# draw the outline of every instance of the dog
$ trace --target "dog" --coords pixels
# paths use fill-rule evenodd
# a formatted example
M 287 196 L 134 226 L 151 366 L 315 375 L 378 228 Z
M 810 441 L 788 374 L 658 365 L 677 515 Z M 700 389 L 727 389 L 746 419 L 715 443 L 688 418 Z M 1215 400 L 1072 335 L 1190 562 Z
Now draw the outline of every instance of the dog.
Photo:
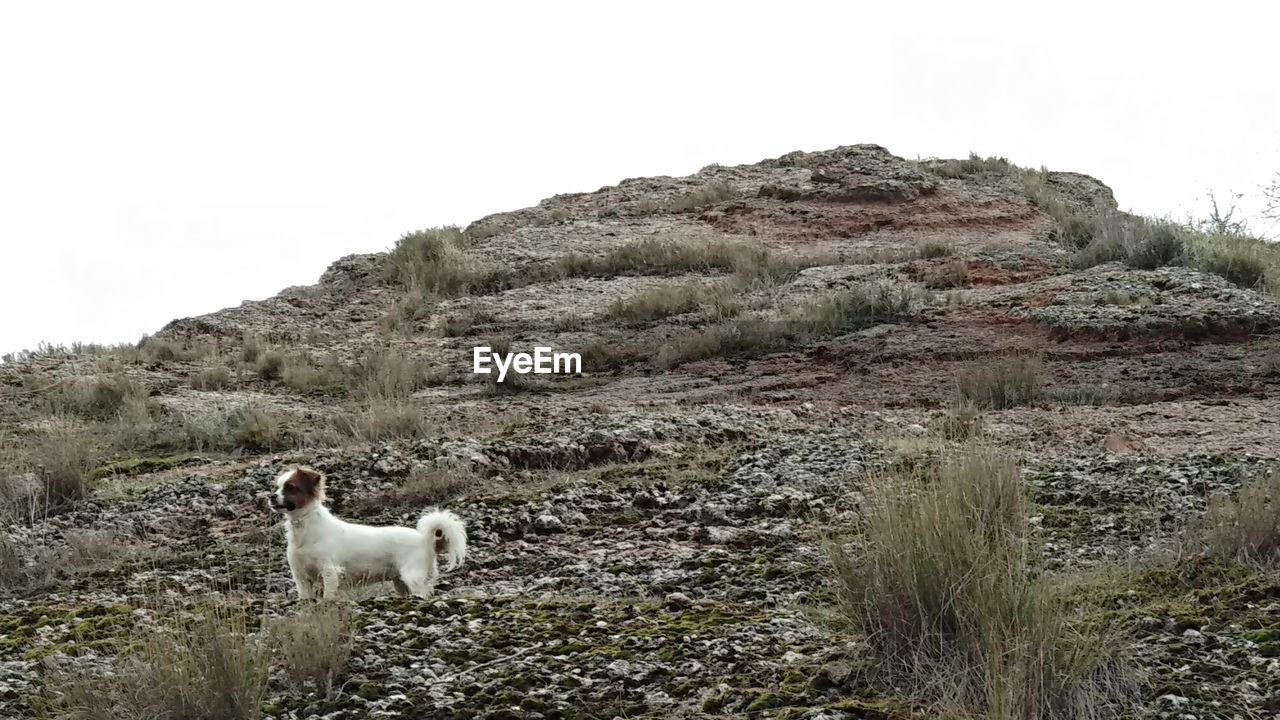
M 280 474 L 275 481 L 275 490 L 266 496 L 270 509 L 286 515 L 287 559 L 299 596 L 303 599 L 334 598 L 340 586 L 351 587 L 386 581 L 392 582 L 398 594 L 425 598 L 431 595 L 440 572 L 436 564 L 440 557 L 447 558 L 446 571 L 454 569 L 464 562 L 467 549 L 465 526 L 457 516 L 445 510 L 429 510 L 417 521 L 416 529 L 395 526 L 377 527 L 346 522 L 330 513 L 325 506 L 325 475 L 308 467 L 295 467 Z

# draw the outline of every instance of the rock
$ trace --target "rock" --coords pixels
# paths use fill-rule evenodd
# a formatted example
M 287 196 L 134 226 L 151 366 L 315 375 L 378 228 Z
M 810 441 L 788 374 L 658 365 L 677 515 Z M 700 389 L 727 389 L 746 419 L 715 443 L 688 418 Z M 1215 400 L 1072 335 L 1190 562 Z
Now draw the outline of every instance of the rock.
M 676 591 L 666 595 L 665 600 L 666 604 L 670 607 L 677 608 L 684 608 L 693 605 L 693 600 L 685 593 Z
M 548 514 L 543 514 L 536 517 L 534 521 L 534 531 L 540 534 L 552 534 L 565 532 L 565 527 L 562 521 L 554 515 Z

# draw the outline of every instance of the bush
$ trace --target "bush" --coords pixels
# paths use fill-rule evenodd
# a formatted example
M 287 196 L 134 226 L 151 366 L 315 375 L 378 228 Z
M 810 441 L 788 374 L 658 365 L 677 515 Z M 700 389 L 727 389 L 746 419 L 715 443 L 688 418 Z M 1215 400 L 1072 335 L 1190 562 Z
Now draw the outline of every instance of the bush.
M 207 605 L 198 607 L 194 615 L 180 614 L 164 626 L 136 631 L 136 641 L 115 658 L 113 671 L 105 674 L 88 666 L 71 665 L 51 672 L 46 678 L 44 699 L 51 716 L 81 720 L 255 720 L 260 717 L 267 684 L 269 655 L 263 643 L 251 634 L 247 611 Z
M 983 430 L 983 412 L 976 404 L 969 400 L 961 398 L 952 400 L 937 421 L 937 430 L 945 439 L 955 441 L 966 440 L 982 434 Z
M 397 349 L 381 347 L 366 348 L 353 364 L 347 368 L 347 383 L 352 396 L 360 400 L 380 399 L 385 400 L 405 399 L 426 385 L 429 371 L 426 365 Z
M 1194 253 L 1194 264 L 1201 270 L 1219 275 L 1237 286 L 1280 294 L 1280 245 L 1268 243 L 1251 237 L 1239 235 L 1201 235 L 1196 238 Z
M 698 242 L 647 239 L 613 248 L 603 256 L 597 257 L 570 254 L 559 259 L 550 274 L 557 277 L 610 277 L 622 275 L 664 275 L 688 273 L 706 274 L 719 271 L 733 274 L 737 283 L 743 287 L 770 286 L 786 283 L 804 268 L 833 262 L 830 257 L 789 258 L 779 257 L 763 246 L 739 242 L 712 241 Z
M 712 305 L 714 314 L 723 316 L 728 312 L 727 291 L 694 281 L 678 285 L 657 287 L 642 291 L 627 298 L 614 301 L 609 307 L 607 317 L 629 323 L 641 324 L 656 321 L 675 315 L 688 313 L 698 309 L 704 304 Z
M 256 361 L 256 366 L 257 372 L 260 378 L 265 381 L 270 381 L 280 379 L 285 363 L 286 358 L 284 353 L 277 349 L 269 349 L 259 354 Z
M 686 212 L 737 197 L 739 191 L 727 182 L 722 180 L 708 183 L 673 199 L 668 205 L 668 210 L 677 213 Z
M 1019 469 L 1011 459 L 991 451 L 973 450 L 940 465 L 928 483 L 908 478 L 882 478 L 867 488 L 863 522 L 855 547 L 830 545 L 841 615 L 862 633 L 893 684 L 907 685 L 919 701 L 935 705 L 940 713 L 1022 720 L 1046 718 L 1091 718 L 1121 709 L 1118 695 L 1131 688 L 1115 654 L 1097 630 L 1074 624 L 1067 606 L 1053 593 L 1053 582 L 1032 566 L 1035 554 L 1028 541 L 1028 503 Z
M 924 297 L 917 286 L 890 282 L 873 282 L 858 284 L 814 302 L 800 312 L 791 322 L 813 336 L 830 336 L 853 332 L 882 323 L 896 322 L 909 314 Z
M 1018 169 L 1006 159 L 1001 157 L 990 157 L 984 158 L 975 153 L 971 152 L 967 159 L 953 159 L 929 161 L 924 164 L 931 171 L 940 176 L 955 179 L 966 178 L 982 174 L 996 174 L 1005 175 Z
M 109 419 L 117 416 L 127 401 L 146 397 L 146 390 L 141 384 L 122 374 L 77 377 L 61 383 L 49 398 L 52 411 L 56 413 L 67 412 L 94 419 Z
M 225 366 L 219 365 L 212 365 L 201 369 L 191 377 L 190 381 L 193 388 L 197 390 L 219 390 L 231 387 L 233 383 L 233 379 L 229 369 Z
M 227 419 L 228 437 L 231 449 L 272 452 L 289 446 L 290 438 L 289 434 L 273 411 L 265 406 L 250 404 L 241 407 L 231 413 Z
M 317 394 L 339 394 L 345 390 L 346 374 L 345 370 L 335 357 L 330 356 L 318 365 L 305 356 L 291 356 L 284 361 L 281 379 L 285 386 L 298 393 Z
M 921 243 L 918 248 L 918 256 L 924 259 L 934 259 L 951 256 L 952 252 L 951 246 L 947 243 L 935 240 L 929 240 Z
M 924 273 L 923 280 L 924 286 L 931 289 L 952 289 L 966 287 L 969 283 L 969 277 L 968 264 L 962 260 L 954 260 L 941 265 L 930 268 Z
M 406 401 L 373 398 L 360 405 L 335 413 L 330 422 L 331 431 L 335 434 L 335 441 L 347 440 L 365 443 L 384 442 L 397 439 L 418 439 L 432 436 L 436 430 L 435 425 L 427 420 L 422 410 Z
M 425 296 L 454 297 L 468 294 L 475 291 L 492 289 L 500 285 L 501 274 L 498 269 L 466 254 L 469 243 L 467 236 L 456 227 L 444 227 L 413 232 L 402 237 L 384 259 L 384 275 L 387 281 L 399 284 L 408 292 L 418 292 Z
M 1176 265 L 1184 263 L 1187 250 L 1187 231 L 1171 223 L 1151 220 L 1119 213 L 1106 213 L 1089 220 L 1088 241 L 1075 256 L 1074 263 L 1079 267 L 1089 267 L 1108 262 L 1121 261 L 1132 267 L 1149 270 L 1168 265 Z
M 1024 355 L 1009 355 L 993 362 L 985 361 L 957 377 L 957 400 L 982 409 L 1001 410 L 1033 403 L 1038 398 L 1040 362 L 1036 357 Z
M 1274 470 L 1264 477 L 1245 481 L 1235 498 L 1216 496 L 1211 499 L 1207 510 L 1198 527 L 1207 551 L 1214 556 L 1239 562 L 1272 565 L 1280 564 L 1280 470 Z
M 82 433 L 68 430 L 57 430 L 36 440 L 32 447 L 32 460 L 36 467 L 39 497 L 35 499 L 39 505 L 57 508 L 72 504 L 87 496 L 92 487 L 92 473 L 98 462 L 98 453 L 89 438 Z

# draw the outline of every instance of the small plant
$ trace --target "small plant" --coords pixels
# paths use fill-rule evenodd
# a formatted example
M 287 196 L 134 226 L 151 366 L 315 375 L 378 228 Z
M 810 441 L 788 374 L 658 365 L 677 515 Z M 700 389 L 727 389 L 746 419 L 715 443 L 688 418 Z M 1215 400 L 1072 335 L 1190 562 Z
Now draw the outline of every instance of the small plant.
M 923 283 L 926 288 L 935 289 L 952 289 L 966 287 L 969 283 L 969 273 L 968 264 L 962 260 L 955 260 L 928 269 L 923 276 Z
M 265 406 L 250 404 L 237 409 L 228 418 L 229 442 L 234 449 L 271 452 L 288 446 L 291 438 L 274 412 Z
M 718 305 L 720 315 L 726 308 L 725 298 L 727 294 L 723 289 L 710 287 L 702 283 L 691 281 L 680 285 L 657 287 L 642 291 L 627 298 L 614 301 L 608 309 L 608 318 L 630 323 L 642 324 L 693 311 L 705 304 Z
M 715 181 L 697 188 L 673 199 L 668 205 L 668 210 L 675 213 L 687 212 L 702 207 L 734 198 L 738 195 L 736 188 L 724 181 Z
M 278 619 L 269 626 L 268 634 L 277 651 L 288 684 L 297 692 L 302 693 L 311 687 L 326 697 L 332 695 L 335 682 L 341 675 L 349 661 L 354 643 L 354 621 L 350 610 L 338 604 L 327 603 L 305 609 L 299 615 Z
M 436 426 L 428 420 L 421 409 L 404 400 L 392 400 L 372 398 L 359 405 L 336 413 L 331 418 L 331 428 L 337 440 L 346 440 L 364 443 L 383 442 L 398 439 L 414 439 L 430 437 L 437 431 Z
M 191 376 L 190 381 L 193 389 L 206 391 L 227 389 L 233 385 L 233 379 L 229 369 L 223 365 L 211 365 L 203 368 Z
M 918 256 L 924 259 L 936 259 L 950 256 L 953 251 L 951 246 L 944 242 L 936 240 L 929 240 L 921 243 L 918 248 Z
M 1233 561 L 1270 566 L 1280 564 L 1280 470 L 1273 470 L 1264 477 L 1251 479 L 1243 483 L 1236 498 L 1215 496 L 1210 499 L 1209 506 L 1197 528 L 1202 537 L 1204 546 L 1211 555 Z
M 940 176 L 954 179 L 967 178 L 983 174 L 993 174 L 1004 175 L 1012 172 L 1017 169 L 1006 159 L 1001 157 L 990 157 L 984 158 L 975 153 L 971 152 L 966 159 L 955 159 L 928 161 L 924 164 L 929 170 Z
M 158 720 L 258 720 L 266 690 L 270 656 L 263 642 L 251 632 L 249 615 L 244 609 L 205 605 L 193 614 L 179 613 L 167 624 L 154 628 L 141 628 L 135 631 L 135 641 L 115 658 L 113 672 L 105 673 L 73 664 L 53 671 L 46 677 L 44 703 L 53 717 L 81 720 L 109 720 L 154 718 Z
M 258 354 L 256 362 L 256 369 L 260 378 L 265 381 L 272 381 L 280 379 L 285 363 L 286 357 L 284 353 L 277 349 L 269 349 Z
M 345 369 L 334 356 L 328 356 L 318 364 L 306 356 L 296 355 L 285 359 L 280 379 L 287 388 L 299 393 L 329 395 L 341 394 L 345 389 L 346 375 Z
M 66 412 L 90 418 L 103 420 L 115 417 L 127 402 L 146 396 L 145 387 L 120 372 L 116 374 L 78 377 L 60 384 L 49 398 L 51 409 L 56 413 Z
M 52 507 L 60 507 L 72 504 L 87 496 L 92 486 L 92 472 L 98 462 L 98 454 L 89 438 L 81 432 L 59 429 L 41 437 L 33 443 L 32 454 L 38 482 L 39 503 Z
M 379 399 L 392 400 L 408 398 L 415 391 L 425 386 L 429 372 L 425 364 L 398 349 L 383 347 L 367 348 L 347 370 L 346 382 L 353 397 L 359 400 Z
M 981 435 L 983 431 L 983 410 L 970 400 L 959 398 L 951 401 L 937 421 L 937 431 L 946 439 L 952 441 L 961 441 L 970 439 Z
M 496 268 L 466 254 L 471 239 L 456 227 L 444 227 L 413 232 L 402 237 L 388 254 L 384 262 L 384 273 L 387 281 L 401 285 L 408 293 L 416 291 L 428 296 L 453 297 L 468 294 L 477 290 L 486 290 L 500 284 L 501 272 Z
M 1099 713 L 1118 713 L 1132 694 L 1133 684 L 1119 655 L 1097 628 L 1076 624 L 1067 606 L 1055 593 L 1053 580 L 1039 572 L 1028 536 L 1028 502 L 1020 471 L 1012 459 L 989 450 L 973 449 L 938 465 L 927 481 L 911 477 L 875 478 L 865 492 L 864 521 L 851 544 L 830 544 L 841 614 L 864 636 L 891 684 L 906 686 L 918 702 L 930 704 L 940 716 L 991 717 L 1018 720 L 1050 718 L 1089 720 Z
M 918 287 L 889 282 L 874 282 L 854 285 L 845 290 L 828 296 L 808 306 L 792 322 L 811 335 L 829 336 L 852 332 L 879 324 L 897 321 L 910 314 L 913 308 L 921 302 L 923 296 Z
M 1040 363 L 1036 357 L 1025 355 L 1009 355 L 992 362 L 984 362 L 961 374 L 957 379 L 957 399 L 982 409 L 1001 410 L 1033 403 L 1038 398 Z

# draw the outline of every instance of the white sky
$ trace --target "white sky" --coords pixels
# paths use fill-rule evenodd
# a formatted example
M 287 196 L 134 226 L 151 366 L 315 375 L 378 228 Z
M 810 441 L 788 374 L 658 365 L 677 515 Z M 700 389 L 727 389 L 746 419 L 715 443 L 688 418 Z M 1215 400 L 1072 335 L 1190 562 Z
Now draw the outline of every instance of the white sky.
M 1280 15 L 1275 3 L 963 3 L 657 2 L 632 3 L 343 3 L 12 2 L 0 5 L 0 351 L 32 347 L 39 341 L 132 341 L 169 321 L 272 295 L 288 285 L 313 283 L 330 262 L 344 254 L 385 249 L 405 231 L 522 207 L 559 192 L 589 191 L 627 177 L 690 173 L 707 164 L 753 162 L 794 150 L 873 141 L 904 157 L 998 154 L 1025 165 L 1089 172 L 1113 187 L 1121 205 L 1144 213 L 1184 215 L 1208 189 L 1253 191 L 1280 167 L 1280 52 L 1274 50 Z

